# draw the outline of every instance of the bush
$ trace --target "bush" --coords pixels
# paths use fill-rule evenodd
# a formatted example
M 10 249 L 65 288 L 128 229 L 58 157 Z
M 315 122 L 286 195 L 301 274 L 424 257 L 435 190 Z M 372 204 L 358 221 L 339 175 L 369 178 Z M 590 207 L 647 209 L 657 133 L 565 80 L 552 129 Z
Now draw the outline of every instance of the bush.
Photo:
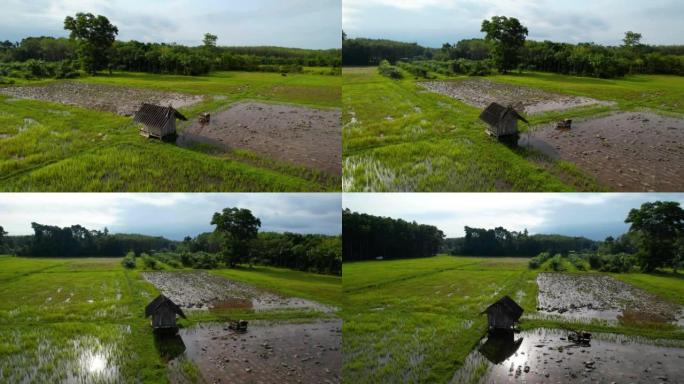
M 127 253 L 127 255 L 123 258 L 122 263 L 123 267 L 129 269 L 134 269 L 136 266 L 135 256 L 133 252 L 132 251 Z
M 588 260 L 589 264 L 592 269 L 599 270 L 603 267 L 604 263 L 604 259 L 599 254 L 593 253 L 589 255 Z
M 530 269 L 536 269 L 540 267 L 543 263 L 551 257 L 550 253 L 548 252 L 543 252 L 538 255 L 530 259 L 528 265 Z
M 566 269 L 564 265 L 563 264 L 563 259 L 561 255 L 557 254 L 551 258 L 549 264 L 550 268 L 554 271 L 565 271 Z
M 584 258 L 579 255 L 572 255 L 567 258 L 570 262 L 577 270 L 581 271 L 585 271 L 589 269 L 589 267 L 588 263 Z
M 146 268 L 158 270 L 156 269 L 159 269 L 159 266 L 156 260 L 149 255 L 145 253 L 141 253 L 141 257 Z
M 215 254 L 212 254 L 204 252 L 198 252 L 193 254 L 193 268 L 202 269 L 214 269 L 218 267 L 220 260 L 219 256 Z
M 637 262 L 636 258 L 632 255 L 624 253 L 618 253 L 620 254 L 603 255 L 603 264 L 600 269 L 601 271 L 610 272 L 621 273 L 628 272 L 636 266 Z
M 386 77 L 388 77 L 392 79 L 402 79 L 403 77 L 402 73 L 401 73 L 397 67 L 390 65 L 390 64 L 387 60 L 383 60 L 378 67 L 378 70 L 380 74 Z

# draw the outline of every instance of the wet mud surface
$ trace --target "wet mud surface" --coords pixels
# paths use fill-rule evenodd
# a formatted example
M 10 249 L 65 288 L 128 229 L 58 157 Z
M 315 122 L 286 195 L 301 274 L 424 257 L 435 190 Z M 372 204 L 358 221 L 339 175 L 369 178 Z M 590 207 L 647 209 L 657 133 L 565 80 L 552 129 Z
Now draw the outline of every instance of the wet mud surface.
M 586 97 L 572 96 L 552 93 L 536 88 L 519 86 L 482 79 L 468 79 L 457 81 L 440 81 L 420 82 L 419 85 L 427 89 L 459 100 L 474 107 L 485 108 L 492 102 L 496 102 L 505 106 L 510 105 L 520 112 L 527 114 L 534 114 L 593 105 L 613 105 L 613 102 L 602 101 Z
M 537 283 L 539 288 L 538 301 L 538 310 L 540 316 L 549 315 L 560 316 L 577 320 L 589 321 L 593 319 L 602 319 L 610 322 L 631 323 L 682 323 L 682 308 L 678 305 L 665 301 L 657 296 L 606 275 L 586 274 L 540 273 L 537 278 Z
M 342 320 L 297 324 L 262 322 L 251 322 L 246 333 L 235 333 L 222 324 L 206 324 L 180 331 L 180 336 L 185 347 L 185 356 L 197 364 L 206 382 L 213 383 L 340 383 L 342 360 L 341 348 L 342 336 Z
M 676 383 L 681 381 L 684 376 L 684 349 L 679 345 L 666 341 L 654 344 L 646 339 L 613 334 L 594 334 L 588 344 L 576 344 L 568 340 L 568 332 L 563 330 L 545 329 L 538 329 L 519 333 L 496 334 L 485 337 L 478 346 L 466 359 L 462 368 L 455 373 L 451 383 L 471 382 L 484 366 L 486 373 L 480 378 L 479 383 L 568 383 L 573 382 L 602 383 Z
M 202 101 L 204 96 L 159 91 L 148 89 L 129 88 L 125 87 L 83 83 L 68 81 L 64 81 L 41 85 L 6 87 L 0 88 L 0 93 L 14 97 L 53 102 L 81 107 L 99 111 L 115 113 L 124 116 L 132 116 L 139 108 L 142 103 L 148 103 L 166 106 L 171 105 L 175 108 L 185 107 Z
M 574 123 L 569 130 L 559 130 L 553 125 L 548 125 L 537 128 L 531 135 L 525 134 L 521 135 L 520 145 L 532 147 L 554 158 L 560 158 L 574 163 L 597 178 L 600 183 L 618 191 L 684 191 L 684 119 L 663 116 L 646 112 L 626 112 Z
M 176 142 L 180 145 L 187 146 L 195 143 L 206 144 L 226 150 L 237 148 L 250 150 L 276 159 L 335 174 L 341 174 L 341 112 L 337 110 L 322 110 L 303 107 L 252 102 L 240 102 L 223 111 L 212 113 L 208 124 L 202 124 L 197 120 L 185 128 Z
M 281 296 L 246 284 L 210 274 L 202 271 L 193 271 L 191 272 L 146 272 L 142 273 L 143 278 L 157 287 L 161 292 L 175 303 L 184 309 L 220 309 L 243 308 L 252 309 L 256 311 L 267 310 L 293 309 L 310 310 L 331 313 L 335 308 L 313 301 L 299 298 Z

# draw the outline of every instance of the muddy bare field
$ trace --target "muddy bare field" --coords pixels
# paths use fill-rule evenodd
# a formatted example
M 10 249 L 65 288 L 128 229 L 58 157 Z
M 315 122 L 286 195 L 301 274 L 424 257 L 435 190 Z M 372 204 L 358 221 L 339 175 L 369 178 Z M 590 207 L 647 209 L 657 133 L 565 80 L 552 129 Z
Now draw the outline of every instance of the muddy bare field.
M 570 130 L 559 130 L 553 125 L 547 125 L 534 129 L 532 135 L 522 134 L 519 145 L 530 146 L 554 158 L 560 158 L 574 163 L 597 178 L 600 183 L 618 191 L 684 191 L 684 119 L 662 116 L 648 112 L 624 112 L 602 117 L 574 123 Z
M 613 105 L 614 102 L 602 101 L 586 97 L 580 97 L 551 93 L 540 89 L 513 85 L 482 79 L 468 79 L 453 81 L 433 81 L 417 83 L 422 87 L 430 91 L 439 93 L 459 100 L 474 107 L 485 108 L 492 102 L 496 102 L 505 106 L 510 105 L 521 113 L 534 114 L 593 105 Z
M 297 324 L 262 322 L 251 322 L 246 333 L 235 333 L 226 326 L 219 324 L 205 324 L 179 331 L 185 348 L 185 356 L 197 364 L 206 382 L 213 383 L 340 383 L 342 362 L 341 346 L 342 340 L 342 320 Z
M 480 378 L 479 383 L 568 383 L 572 382 L 591 383 L 680 383 L 684 375 L 684 351 L 679 344 L 663 341 L 653 344 L 645 339 L 613 334 L 594 334 L 589 344 L 576 344 L 568 340 L 568 332 L 563 330 L 547 329 L 537 329 L 518 333 L 495 334 L 484 338 L 479 345 L 466 359 L 463 367 L 455 373 L 451 383 L 473 382 L 483 367 L 487 370 L 484 376 Z
M 537 278 L 537 283 L 539 288 L 538 301 L 538 309 L 541 315 L 550 314 L 581 320 L 601 319 L 611 321 L 629 322 L 636 323 L 642 322 L 657 323 L 679 323 L 682 319 L 682 308 L 678 305 L 665 301 L 657 296 L 606 275 L 586 274 L 540 273 Z
M 234 281 L 202 271 L 193 271 L 191 272 L 146 272 L 142 273 L 143 278 L 157 287 L 167 297 L 184 309 L 222 309 L 239 308 L 252 309 L 257 311 L 264 310 L 295 309 L 310 310 L 329 313 L 334 312 L 335 308 L 309 300 L 299 298 L 285 297 L 242 283 Z
M 171 105 L 175 108 L 185 107 L 202 101 L 204 96 L 159 91 L 155 90 L 83 83 L 70 81 L 62 81 L 43 85 L 0 87 L 0 93 L 13 97 L 53 102 L 81 107 L 94 110 L 114 113 L 125 116 L 132 116 L 139 108 L 142 103 L 149 103 L 167 106 Z
M 293 163 L 335 174 L 341 174 L 341 112 L 337 110 L 324 110 L 295 106 L 270 104 L 253 102 L 239 102 L 225 110 L 212 114 L 209 124 L 202 124 L 198 121 L 185 128 L 177 142 L 181 145 L 191 145 L 195 143 L 207 144 L 227 150 L 234 148 L 247 149 L 279 160 Z

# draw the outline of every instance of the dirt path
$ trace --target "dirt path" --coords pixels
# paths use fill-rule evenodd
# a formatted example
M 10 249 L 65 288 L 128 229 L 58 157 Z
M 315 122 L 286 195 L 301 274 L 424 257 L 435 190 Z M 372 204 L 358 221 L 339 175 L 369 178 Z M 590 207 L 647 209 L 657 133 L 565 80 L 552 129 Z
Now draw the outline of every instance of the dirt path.
M 540 273 L 537 278 L 537 283 L 539 287 L 538 302 L 538 310 L 543 314 L 549 314 L 583 320 L 590 320 L 594 318 L 627 322 L 672 323 L 680 320 L 682 307 L 666 301 L 657 296 L 606 275 L 588 274 Z
M 285 297 L 259 289 L 250 285 L 210 274 L 203 271 L 193 271 L 191 272 L 142 272 L 143 278 L 157 287 L 162 293 L 184 309 L 240 308 L 250 308 L 256 310 L 298 309 L 321 311 L 327 313 L 335 311 L 335 308 L 309 300 L 291 297 Z
M 246 333 L 237 334 L 222 325 L 208 324 L 181 330 L 180 335 L 186 348 L 185 355 L 198 365 L 207 383 L 340 383 L 342 362 L 341 345 L 342 339 L 341 320 L 299 324 L 260 322 L 251 322 Z
M 646 112 L 624 112 L 607 116 L 573 123 L 571 130 L 558 130 L 549 125 L 537 128 L 532 135 L 533 140 L 528 144 L 550 156 L 560 158 L 574 163 L 597 178 L 600 183 L 608 186 L 617 191 L 684 191 L 684 119 L 663 116 Z M 520 145 L 528 145 L 526 134 L 522 134 Z
M 39 100 L 71 105 L 101 111 L 114 113 L 125 116 L 132 116 L 139 108 L 142 103 L 151 103 L 165 106 L 171 105 L 175 108 L 185 107 L 202 101 L 205 96 L 197 95 L 192 95 L 154 90 L 84 83 L 71 81 L 61 81 L 43 85 L 4 87 L 0 88 L 0 93 L 13 97 Z
M 583 106 L 596 105 L 613 105 L 613 102 L 600 101 L 593 98 L 572 96 L 552 93 L 536 88 L 519 86 L 476 78 L 472 79 L 453 81 L 440 81 L 420 82 L 419 85 L 431 91 L 455 98 L 467 104 L 480 108 L 486 108 L 491 102 L 496 102 L 505 106 L 511 105 L 521 113 L 532 114 L 569 109 Z
M 644 339 L 613 334 L 594 334 L 589 345 L 578 345 L 568 341 L 568 331 L 550 329 L 539 329 L 516 334 L 503 334 L 486 336 L 476 349 L 466 359 L 462 368 L 456 372 L 451 383 L 473 382 L 473 376 L 477 377 L 483 365 L 487 371 L 479 382 L 484 383 L 652 383 L 679 383 L 684 375 L 684 349 L 667 346 L 654 345 Z
M 179 145 L 190 145 L 194 143 L 204 143 L 227 149 L 236 148 L 247 149 L 261 154 L 265 154 L 275 159 L 289 162 L 324 171 L 333 174 L 341 174 L 341 112 L 337 110 L 322 110 L 303 107 L 252 102 L 240 102 L 232 105 L 229 109 L 212 114 L 208 125 L 203 125 L 197 121 L 184 129 L 178 140 Z

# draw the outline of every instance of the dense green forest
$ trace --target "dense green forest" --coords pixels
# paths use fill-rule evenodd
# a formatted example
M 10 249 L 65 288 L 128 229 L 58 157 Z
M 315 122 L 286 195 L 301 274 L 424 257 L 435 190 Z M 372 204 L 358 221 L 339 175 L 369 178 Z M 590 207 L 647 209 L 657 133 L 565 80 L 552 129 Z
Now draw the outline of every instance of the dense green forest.
M 658 201 L 646 203 L 631 210 L 625 220 L 630 226 L 628 232 L 616 238 L 610 236 L 603 241 L 596 241 L 583 237 L 575 237 L 551 234 L 529 234 L 527 230 L 520 232 L 508 230 L 502 227 L 491 229 L 465 227 L 465 237 L 444 239 L 444 234 L 437 227 L 401 220 L 352 212 L 348 209 L 343 210 L 343 253 L 345 261 L 369 260 L 381 257 L 385 259 L 430 257 L 440 252 L 459 256 L 520 257 L 530 257 L 530 268 L 537 268 L 548 263 L 553 270 L 565 270 L 568 263 L 573 264 L 575 269 L 584 270 L 589 268 L 613 272 L 626 272 L 636 268 L 649 272 L 662 268 L 684 269 L 684 211 L 677 202 Z
M 444 238 L 443 232 L 434 226 L 385 217 L 376 216 L 355 212 L 345 209 L 342 216 L 343 230 L 343 254 L 345 262 L 363 260 L 370 260 L 378 258 L 391 259 L 425 257 L 436 255 Z
M 493 229 L 473 228 L 465 226 L 465 236 L 461 238 L 450 238 L 445 240 L 442 248 L 443 252 L 455 255 L 480 256 L 515 256 L 532 257 L 544 252 L 567 254 L 572 251 L 596 251 L 601 243 L 582 237 L 575 237 L 551 234 L 539 234 L 529 235 L 527 230 L 520 232 L 508 230 L 502 227 L 497 227 Z
M 485 75 L 496 70 L 504 73 L 509 70 L 536 70 L 564 74 L 608 78 L 619 77 L 632 73 L 684 75 L 684 45 L 662 46 L 641 44 L 642 35 L 631 31 L 625 33 L 622 46 L 605 46 L 589 42 L 576 44 L 542 41 L 526 40 L 527 30 L 525 29 L 513 40 L 519 42 L 519 47 L 511 49 L 512 44 L 507 39 L 505 43 L 498 37 L 502 34 L 506 34 L 510 28 L 503 24 L 498 29 L 490 27 L 494 32 L 487 30 L 483 22 L 483 32 L 487 32 L 487 37 L 461 40 L 455 43 L 445 43 L 439 48 L 424 47 L 417 44 L 380 39 L 355 38 L 350 39 L 343 35 L 343 65 L 356 66 L 378 65 L 384 60 L 388 60 L 390 64 L 397 64 L 403 69 L 415 76 L 429 78 L 431 72 L 447 75 L 463 74 L 470 75 Z M 509 22 L 516 19 L 510 18 L 504 22 Z M 503 45 L 507 50 L 500 49 Z
M 227 266 L 234 267 L 241 264 L 273 266 L 326 274 L 341 274 L 342 256 L 342 241 L 340 236 L 289 233 L 259 232 L 260 222 L 249 210 L 230 208 L 220 213 L 216 213 L 212 221 L 217 227 L 215 231 L 200 234 L 194 237 L 187 236 L 183 241 L 175 241 L 164 238 L 137 234 L 112 234 L 106 228 L 102 231 L 88 229 L 80 225 L 61 227 L 32 223 L 34 235 L 18 236 L 7 236 L 0 226 L 0 254 L 13 254 L 18 256 L 39 257 L 127 257 L 123 265 L 135 265 L 134 258 L 139 257 L 152 268 L 159 262 L 175 266 L 211 269 Z
M 129 251 L 133 251 L 139 254 L 145 252 L 149 253 L 155 250 L 173 249 L 177 242 L 161 237 L 148 236 L 136 234 L 115 234 L 109 233 L 108 229 L 101 230 L 90 230 L 80 225 L 74 225 L 67 227 L 61 227 L 35 223 L 30 223 L 35 234 L 23 236 L 6 236 L 0 244 L 0 253 L 14 254 L 20 256 L 61 257 L 122 256 Z
M 217 46 L 217 36 L 208 33 L 204 35 L 203 45 L 192 47 L 175 44 L 115 40 L 118 30 L 106 17 L 78 13 L 75 18 L 66 17 L 64 29 L 71 31 L 69 38 L 59 38 L 46 36 L 25 38 L 18 42 L 5 41 L 0 43 L 0 77 L 19 78 L 65 78 L 76 77 L 81 69 L 89 73 L 117 70 L 184 75 L 202 75 L 214 70 L 231 70 L 281 72 L 300 72 L 306 66 L 331 67 L 330 74 L 340 74 L 341 49 L 314 50 L 278 47 L 227 47 Z

